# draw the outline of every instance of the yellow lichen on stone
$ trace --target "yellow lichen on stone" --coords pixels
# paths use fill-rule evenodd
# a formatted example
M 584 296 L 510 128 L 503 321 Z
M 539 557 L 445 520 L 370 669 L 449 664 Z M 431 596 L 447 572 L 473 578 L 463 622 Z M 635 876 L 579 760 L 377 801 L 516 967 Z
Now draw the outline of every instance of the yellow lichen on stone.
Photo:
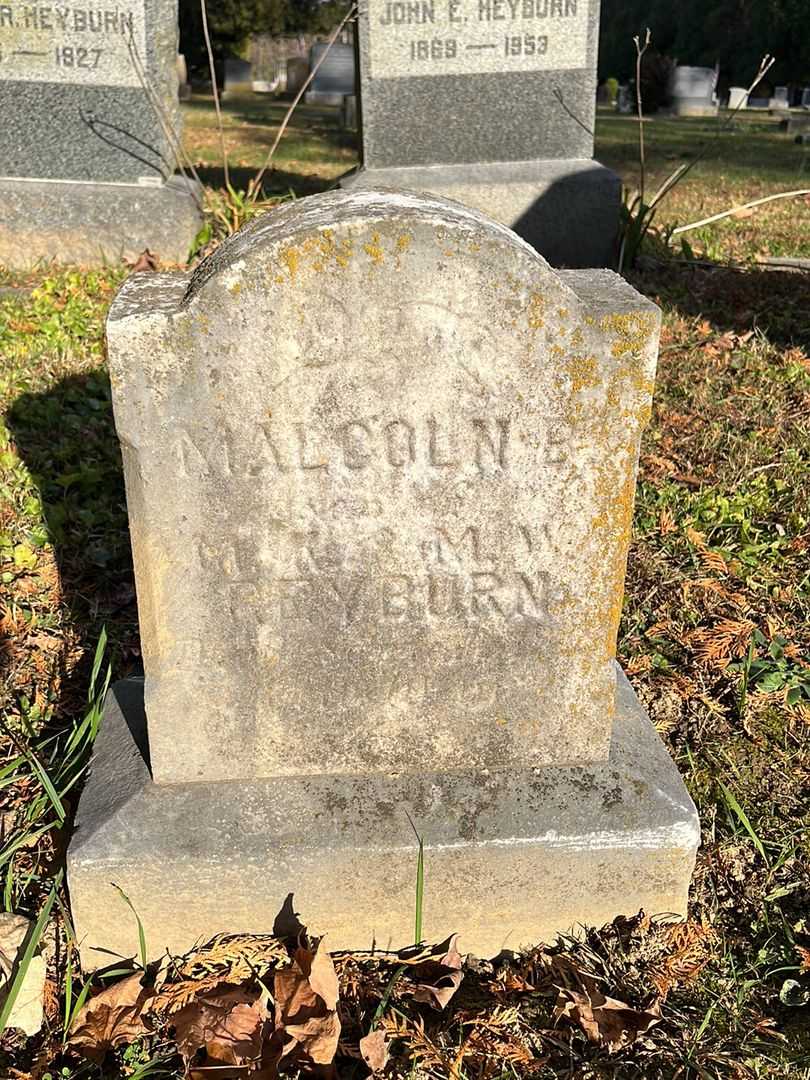
M 233 297 L 238 297 L 242 289 L 242 283 L 237 281 L 230 285 L 228 290 Z
M 528 324 L 530 329 L 541 329 L 545 324 L 545 300 L 538 292 L 532 292 L 529 298 L 528 311 Z
M 600 382 L 596 358 L 592 356 L 572 355 L 566 364 L 571 380 L 571 393 L 577 393 L 584 389 L 591 389 L 597 387 Z
M 288 246 L 282 250 L 280 257 L 286 267 L 290 280 L 295 279 L 300 267 L 301 256 L 298 250 L 293 246 Z
M 412 242 L 412 235 L 404 233 L 398 237 L 396 245 L 397 251 L 398 253 L 403 254 L 408 251 Z
M 375 232 L 372 236 L 370 242 L 363 245 L 363 248 L 367 255 L 373 260 L 375 264 L 379 265 L 384 262 L 385 254 L 383 247 L 381 245 L 381 238 L 379 233 Z
M 611 350 L 614 358 L 620 358 L 630 353 L 638 353 L 645 348 L 656 326 L 656 320 L 653 314 L 648 312 L 628 312 L 604 315 L 600 320 L 599 326 L 604 333 L 616 335 Z

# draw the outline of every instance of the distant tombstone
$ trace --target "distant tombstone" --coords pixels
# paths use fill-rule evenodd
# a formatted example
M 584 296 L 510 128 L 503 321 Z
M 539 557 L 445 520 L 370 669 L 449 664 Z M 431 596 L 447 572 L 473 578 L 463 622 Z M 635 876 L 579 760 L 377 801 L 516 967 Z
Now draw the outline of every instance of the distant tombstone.
M 177 58 L 178 90 L 178 96 L 180 101 L 190 100 L 192 91 L 190 82 L 188 78 L 188 74 L 186 60 L 184 54 L 178 53 Z
M 802 89 L 801 93 L 800 102 L 800 106 L 804 108 L 810 108 L 810 86 Z
M 431 887 L 423 934 L 429 939 L 455 928 L 478 956 L 535 942 L 578 923 L 596 924 L 640 910 L 684 914 L 699 830 L 695 810 L 673 763 L 615 660 L 641 431 L 650 416 L 660 311 L 610 270 L 556 272 L 510 230 L 458 204 L 407 192 L 360 190 L 302 198 L 256 219 L 190 273 L 132 275 L 110 309 L 108 344 L 116 423 L 123 450 L 146 680 L 119 683 L 109 697 L 67 864 L 74 922 L 89 967 L 100 962 L 94 944 L 130 956 L 139 936 L 132 920 L 122 918 L 115 881 L 134 904 L 156 957 L 219 931 L 267 931 L 286 895 L 335 948 L 409 945 L 413 932 L 412 824 L 423 837 Z M 153 781 L 141 756 L 144 701 Z
M 622 185 L 618 177 L 593 159 L 599 0 L 451 0 L 446 4 L 371 0 L 360 8 L 358 27 L 362 129 L 362 169 L 341 181 L 343 186 L 398 187 L 444 195 L 487 213 L 511 227 L 555 265 L 590 266 L 613 264 Z
M 617 109 L 620 114 L 627 115 L 633 113 L 636 108 L 636 103 L 634 94 L 632 88 L 626 85 L 620 85 L 618 90 L 617 99 Z
M 717 79 L 717 70 L 710 68 L 680 65 L 673 69 L 670 84 L 670 94 L 672 98 L 674 114 L 680 116 L 716 116 L 718 111 L 717 100 L 715 94 Z
M 788 113 L 790 108 L 789 95 L 789 87 L 785 86 L 775 86 L 773 94 L 769 102 L 769 109 L 778 113 Z
M 324 43 L 316 43 L 310 48 L 309 62 L 310 72 L 318 65 L 316 73 L 305 96 L 305 102 L 311 104 L 334 105 L 341 106 L 345 95 L 356 93 L 354 49 L 353 45 L 336 42 L 329 46 Z
M 253 74 L 252 63 L 239 57 L 229 56 L 224 59 L 224 72 L 223 91 L 224 95 L 238 95 L 252 92 Z
M 286 62 L 286 91 L 291 94 L 297 94 L 305 83 L 309 72 L 309 60 L 305 57 L 292 56 L 288 58 Z
M 345 130 L 354 130 L 358 127 L 357 110 L 357 96 L 353 94 L 343 96 L 341 111 L 341 127 Z
M 733 111 L 746 108 L 748 101 L 748 93 L 745 87 L 731 87 L 729 90 L 728 108 Z
M 119 260 L 123 254 L 136 255 L 145 248 L 170 260 L 183 260 L 201 223 L 198 192 L 174 172 L 181 129 L 178 95 L 176 0 L 130 0 L 118 6 L 102 0 L 86 0 L 80 7 L 40 6 L 23 0 L 8 0 L 0 5 L 0 189 L 0 264 L 25 268 L 40 258 L 89 263 Z

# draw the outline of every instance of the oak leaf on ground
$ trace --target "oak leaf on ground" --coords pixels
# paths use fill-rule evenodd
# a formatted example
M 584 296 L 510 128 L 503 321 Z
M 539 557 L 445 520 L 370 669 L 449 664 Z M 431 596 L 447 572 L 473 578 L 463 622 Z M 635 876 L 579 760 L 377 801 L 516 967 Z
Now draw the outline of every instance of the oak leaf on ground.
M 71 1028 L 68 1045 L 71 1049 L 92 1061 L 101 1064 L 109 1050 L 120 1045 L 131 1043 L 151 1030 L 145 1015 L 150 1000 L 154 995 L 154 987 L 142 985 L 143 973 L 138 972 L 108 987 L 87 1001 L 77 1016 Z
M 445 1008 L 458 989 L 463 979 L 463 957 L 455 946 L 459 936 L 455 933 L 437 948 L 438 958 L 427 960 L 415 967 L 410 973 L 411 978 L 418 983 L 412 1000 L 426 1002 L 435 1008 L 441 1010 Z
M 336 1010 L 338 995 L 338 982 L 331 957 L 320 941 L 314 950 L 302 947 L 295 951 L 291 965 L 274 972 L 274 990 L 276 1039 L 283 1039 L 282 1058 L 293 1057 L 319 1065 L 330 1065 L 337 1051 L 341 1027 Z
M 206 1051 L 203 1068 L 218 1067 L 217 1075 L 221 1077 L 226 1066 L 242 1067 L 258 1065 L 269 1021 L 269 1015 L 258 988 L 223 984 L 200 995 L 177 1011 L 171 1019 L 179 1052 L 188 1063 L 202 1050 Z
M 564 1017 L 579 1026 L 590 1041 L 604 1047 L 613 1054 L 633 1043 L 638 1037 L 660 1021 L 660 1010 L 657 1004 L 646 1010 L 635 1009 L 623 1002 L 605 995 L 598 989 L 583 993 L 572 988 L 566 987 L 560 990 L 554 1013 L 555 1024 Z
M 359 1047 L 362 1058 L 372 1073 L 380 1073 L 386 1068 L 389 1058 L 389 1042 L 385 1031 L 381 1028 L 377 1028 L 359 1040 Z

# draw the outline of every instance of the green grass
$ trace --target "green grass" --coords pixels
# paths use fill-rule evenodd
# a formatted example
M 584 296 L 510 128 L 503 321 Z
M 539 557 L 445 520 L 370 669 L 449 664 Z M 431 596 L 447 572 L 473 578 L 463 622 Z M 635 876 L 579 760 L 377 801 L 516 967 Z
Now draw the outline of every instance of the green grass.
M 810 147 L 797 145 L 768 114 L 738 114 L 727 132 L 718 131 L 725 118 L 648 117 L 644 121 L 649 191 L 653 191 L 678 165 L 689 162 L 705 150 L 705 156 L 663 202 L 655 223 L 660 226 L 685 224 L 763 196 L 810 186 Z M 357 162 L 357 135 L 340 130 L 338 108 L 300 105 L 276 152 L 274 171 L 268 177 L 264 189 L 267 195 L 304 195 L 323 190 Z M 810 257 L 810 200 L 787 200 L 758 209 L 749 216 L 727 220 L 684 235 L 698 256 L 746 261 L 767 256 Z M 288 103 L 260 95 L 248 95 L 223 101 L 224 129 L 235 188 L 244 188 L 264 161 Z M 596 116 L 595 157 L 616 171 L 629 188 L 638 184 L 638 128 L 636 119 L 601 108 Z M 223 181 L 220 146 L 213 101 L 197 95 L 184 106 L 185 142 L 191 160 L 200 166 L 205 181 L 220 187 Z
M 663 201 L 656 219 L 656 225 L 683 225 L 767 195 L 810 187 L 810 147 L 796 144 L 793 138 L 780 130 L 777 118 L 739 113 L 727 131 L 719 130 L 727 118 L 682 118 L 655 116 L 644 118 L 648 197 L 676 167 L 705 154 L 688 175 Z M 754 260 L 759 257 L 810 257 L 810 199 L 795 199 L 774 203 L 748 213 L 683 235 L 697 253 L 712 259 Z M 617 172 L 627 187 L 638 187 L 638 119 L 602 110 L 597 115 L 595 157 Z
M 299 104 L 274 156 L 272 169 L 263 184 L 266 195 L 306 195 L 325 189 L 339 176 L 353 167 L 357 160 L 357 138 L 355 133 L 340 131 L 338 107 Z M 234 189 L 245 189 L 249 180 L 264 163 L 289 103 L 263 94 L 228 98 L 222 103 L 224 137 Z M 205 183 L 221 186 L 224 180 L 220 142 L 213 99 L 197 95 L 183 107 L 185 148 Z

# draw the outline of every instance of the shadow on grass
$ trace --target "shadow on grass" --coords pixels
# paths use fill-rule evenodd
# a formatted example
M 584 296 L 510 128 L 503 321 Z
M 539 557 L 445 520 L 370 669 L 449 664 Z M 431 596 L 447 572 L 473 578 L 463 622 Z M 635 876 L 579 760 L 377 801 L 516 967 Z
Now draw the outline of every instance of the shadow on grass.
M 263 198 L 291 195 L 300 198 L 328 190 L 336 185 L 336 180 L 313 174 L 306 175 L 281 169 L 271 169 L 264 175 L 261 192 Z M 204 185 L 216 189 L 223 189 L 225 185 L 224 169 L 220 166 L 197 166 L 197 172 Z M 257 175 L 256 168 L 229 167 L 229 177 L 231 185 L 236 191 L 246 191 L 251 180 Z M 352 167 L 348 163 L 345 172 Z
M 119 446 L 113 421 L 109 381 L 106 371 L 100 368 L 65 378 L 43 393 L 24 393 L 16 399 L 5 417 L 10 433 L 37 486 L 58 566 L 61 594 L 68 610 L 67 623 L 59 629 L 73 638 L 72 647 L 63 651 L 59 702 L 55 718 L 80 715 L 85 708 L 90 666 L 101 629 L 106 625 L 117 676 L 139 670 L 140 658 L 131 552 Z M 75 666 L 71 659 L 83 651 L 83 661 Z
M 705 317 L 717 330 L 744 333 L 751 330 L 763 331 L 772 345 L 786 349 L 797 346 L 807 350 L 810 345 L 810 273 L 761 269 L 755 268 L 743 270 L 721 266 L 711 267 L 672 262 L 632 273 L 632 283 L 644 294 L 676 308 L 686 317 Z

